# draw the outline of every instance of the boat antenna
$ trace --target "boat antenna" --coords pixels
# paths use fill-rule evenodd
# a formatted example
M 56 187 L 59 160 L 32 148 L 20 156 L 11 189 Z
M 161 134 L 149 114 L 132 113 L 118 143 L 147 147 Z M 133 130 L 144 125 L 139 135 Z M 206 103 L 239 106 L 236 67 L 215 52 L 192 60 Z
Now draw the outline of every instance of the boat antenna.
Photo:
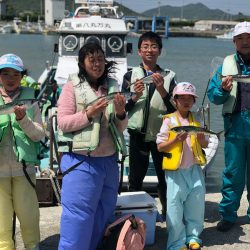
M 51 65 L 53 66 L 55 61 L 56 55 L 57 53 L 58 55 L 59 47 L 58 49 L 58 45 L 56 42 L 54 45 L 54 51 L 52 60 L 52 64 Z M 59 35 L 58 34 L 57 39 L 59 39 Z

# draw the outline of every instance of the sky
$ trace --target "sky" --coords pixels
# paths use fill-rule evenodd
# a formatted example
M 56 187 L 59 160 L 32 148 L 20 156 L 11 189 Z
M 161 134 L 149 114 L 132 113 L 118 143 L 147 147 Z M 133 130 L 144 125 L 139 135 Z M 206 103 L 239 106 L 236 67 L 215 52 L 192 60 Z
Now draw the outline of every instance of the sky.
M 174 6 L 183 6 L 192 3 L 202 3 L 211 9 L 220 9 L 226 12 L 233 14 L 237 14 L 240 12 L 246 15 L 250 15 L 250 0 L 116 0 L 117 2 L 122 4 L 127 7 L 139 13 L 140 13 L 147 10 L 161 6 L 167 5 Z

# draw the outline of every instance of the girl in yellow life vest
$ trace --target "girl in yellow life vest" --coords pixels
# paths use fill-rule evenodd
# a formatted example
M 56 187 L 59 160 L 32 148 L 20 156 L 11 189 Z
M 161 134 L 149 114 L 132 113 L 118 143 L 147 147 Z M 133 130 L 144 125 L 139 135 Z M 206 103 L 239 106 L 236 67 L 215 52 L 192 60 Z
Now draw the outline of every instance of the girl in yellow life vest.
M 167 250 L 201 249 L 202 242 L 199 236 L 203 229 L 205 200 L 205 185 L 203 173 L 200 167 L 205 161 L 205 157 L 202 152 L 202 148 L 206 148 L 208 144 L 204 134 L 199 133 L 195 136 L 189 136 L 187 132 L 175 133 L 170 132 L 171 127 L 192 125 L 195 126 L 200 126 L 199 122 L 195 120 L 193 113 L 190 111 L 197 97 L 195 88 L 191 83 L 185 82 L 181 82 L 173 89 L 173 96 L 177 111 L 173 113 L 165 116 L 160 131 L 157 136 L 157 147 L 160 152 L 165 152 L 167 157 L 166 162 L 163 161 L 165 172 L 165 177 L 167 185 L 167 215 L 166 220 L 168 227 L 168 233 Z M 170 167 L 167 166 L 169 163 Z

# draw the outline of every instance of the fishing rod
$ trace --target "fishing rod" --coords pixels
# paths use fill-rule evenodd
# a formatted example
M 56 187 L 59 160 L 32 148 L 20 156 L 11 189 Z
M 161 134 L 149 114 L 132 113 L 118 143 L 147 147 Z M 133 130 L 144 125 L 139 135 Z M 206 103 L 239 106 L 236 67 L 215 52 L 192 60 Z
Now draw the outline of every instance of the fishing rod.
M 51 66 L 49 66 L 49 61 L 46 62 L 46 69 L 48 70 L 47 75 L 44 82 L 44 86 L 40 91 L 37 97 L 38 100 L 41 100 L 43 96 L 43 95 L 47 90 L 50 87 L 52 87 L 56 85 L 57 84 L 54 80 L 52 83 L 52 79 L 54 79 L 55 73 L 55 69 L 54 65 L 56 56 L 57 55 L 59 50 L 58 45 L 56 42 L 54 45 L 54 52 L 53 54 Z M 59 39 L 59 36 L 58 37 Z
M 209 103 L 205 109 L 204 105 L 205 101 L 206 98 L 209 85 L 210 82 L 217 69 L 220 65 L 222 65 L 224 59 L 221 57 L 214 57 L 211 62 L 210 66 L 210 76 L 207 82 L 207 83 L 204 95 L 203 96 L 201 107 L 200 109 L 203 120 L 203 127 L 207 128 L 208 130 L 210 127 L 210 107 Z M 205 117 L 205 116 L 205 111 L 207 115 L 207 117 Z

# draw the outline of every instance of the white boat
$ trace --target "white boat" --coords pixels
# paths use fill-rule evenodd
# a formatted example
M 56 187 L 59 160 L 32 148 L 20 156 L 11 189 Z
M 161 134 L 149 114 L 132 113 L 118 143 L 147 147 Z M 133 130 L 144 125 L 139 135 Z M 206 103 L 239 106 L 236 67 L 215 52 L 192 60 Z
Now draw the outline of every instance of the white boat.
M 55 52 L 58 53 L 58 62 L 54 65 L 47 65 L 44 71 L 38 81 L 41 85 L 40 97 L 48 92 L 50 95 L 52 86 L 62 87 L 66 82 L 70 74 L 78 72 L 78 66 L 77 62 L 78 52 L 82 45 L 90 41 L 99 43 L 105 52 L 107 60 L 113 60 L 118 63 L 115 75 L 121 85 L 124 73 L 128 70 L 127 57 L 127 52 L 132 49 L 132 45 L 127 43 L 127 37 L 128 31 L 125 23 L 118 11 L 117 7 L 113 6 L 113 0 L 101 0 L 97 1 L 91 0 L 78 0 L 76 3 L 82 2 L 82 6 L 77 8 L 73 16 L 65 18 L 62 20 L 58 28 L 59 39 L 58 43 L 55 47 Z M 55 170 L 58 166 L 59 159 L 57 151 L 56 136 L 57 132 L 56 121 L 56 112 L 55 103 L 44 105 L 45 108 L 42 111 L 44 123 L 48 125 L 48 136 L 50 141 L 46 144 L 50 146 L 50 151 L 42 161 L 40 169 L 42 172 L 46 167 Z M 208 161 L 207 165 L 203 167 L 205 173 L 213 160 L 217 150 L 218 142 L 217 137 L 210 141 L 209 148 L 205 150 Z M 155 190 L 158 182 L 155 173 L 152 161 L 150 159 L 151 173 L 147 175 L 144 181 L 145 187 L 149 190 Z M 128 156 L 125 161 L 124 182 L 124 188 L 127 184 L 128 180 L 127 172 L 128 168 Z M 54 192 L 58 194 L 52 180 Z M 45 110 L 47 105 L 48 110 Z
M 105 52 L 107 60 L 112 60 L 117 62 L 117 70 L 115 74 L 120 84 L 122 83 L 123 76 L 127 69 L 127 52 L 129 45 L 126 40 L 128 31 L 126 28 L 125 20 L 121 19 L 121 15 L 118 11 L 118 7 L 113 5 L 113 0 L 77 0 L 74 2 L 83 4 L 75 10 L 73 17 L 64 18 L 61 22 L 57 31 L 59 35 L 58 50 L 58 61 L 56 66 L 47 67 L 39 79 L 39 83 L 43 84 L 50 74 L 50 70 L 55 70 L 55 74 L 54 78 L 56 81 L 58 86 L 62 87 L 68 79 L 69 74 L 78 72 L 77 58 L 80 47 L 89 42 L 96 42 L 100 44 Z
M 233 31 L 231 30 L 221 35 L 217 35 L 216 37 L 217 39 L 228 40 L 232 40 L 233 38 Z
M 59 159 L 56 147 L 55 139 L 53 136 L 53 131 L 56 135 L 55 115 L 56 111 L 56 99 L 49 100 L 53 92 L 57 88 L 61 88 L 66 82 L 70 74 L 78 72 L 78 51 L 85 43 L 92 42 L 96 42 L 101 45 L 105 53 L 107 60 L 112 60 L 117 62 L 115 76 L 121 85 L 123 76 L 127 71 L 128 67 L 127 60 L 127 53 L 132 50 L 132 45 L 127 43 L 127 37 L 128 31 L 125 22 L 122 18 L 122 14 L 118 12 L 118 7 L 113 5 L 113 0 L 75 0 L 75 4 L 82 4 L 75 11 L 72 17 L 68 16 L 61 21 L 57 30 L 59 37 L 58 43 L 54 46 L 55 58 L 57 58 L 57 62 L 51 64 L 47 61 L 45 69 L 37 81 L 41 84 L 41 89 L 38 98 L 44 97 L 43 100 L 47 101 L 42 107 L 42 115 L 43 121 L 47 129 L 48 141 L 44 142 L 50 149 L 48 153 L 45 148 L 40 168 L 37 175 L 40 176 L 40 172 L 43 177 L 47 176 L 51 181 L 56 197 L 58 197 L 56 187 L 58 183 L 52 181 L 51 171 L 47 169 L 57 170 Z M 38 186 L 37 191 L 41 203 L 46 195 L 44 189 L 44 184 L 39 185 L 39 183 L 46 183 L 46 178 L 41 178 L 37 177 Z M 47 198 L 52 202 L 51 198 Z M 47 200 L 43 202 L 49 203 Z
M 13 33 L 14 32 L 14 28 L 12 24 L 7 24 L 5 25 L 0 28 L 0 32 L 4 34 Z

